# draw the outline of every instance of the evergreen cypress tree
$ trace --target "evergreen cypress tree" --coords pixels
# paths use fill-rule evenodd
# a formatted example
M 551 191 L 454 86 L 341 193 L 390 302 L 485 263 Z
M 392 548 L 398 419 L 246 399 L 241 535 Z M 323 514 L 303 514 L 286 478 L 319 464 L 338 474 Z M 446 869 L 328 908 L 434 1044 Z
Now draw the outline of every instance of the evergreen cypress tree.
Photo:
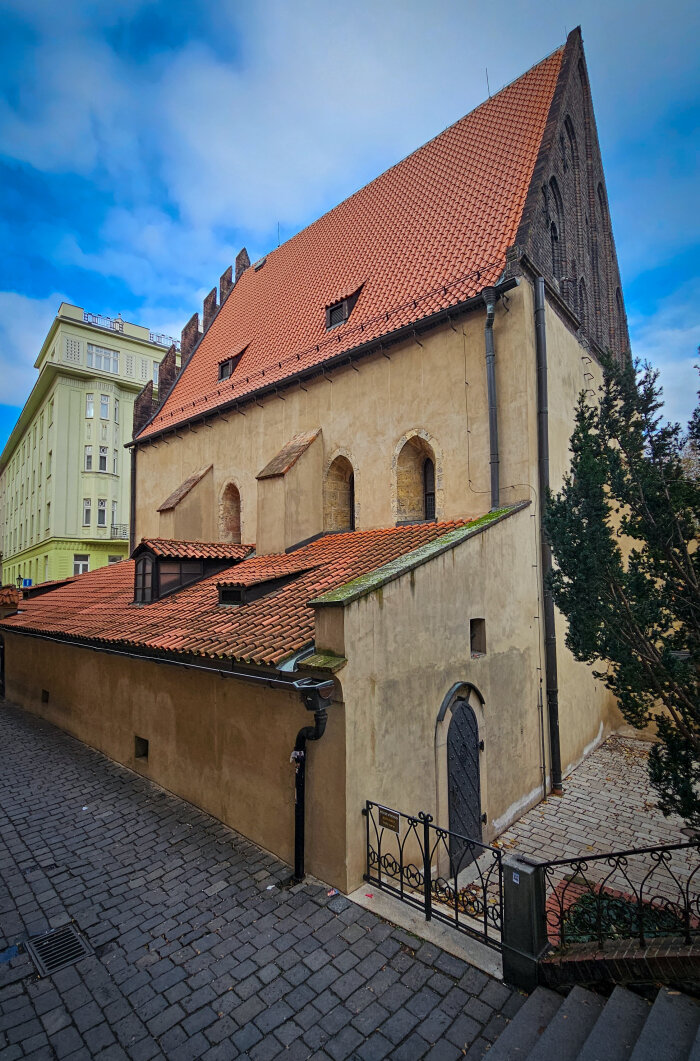
M 572 465 L 561 492 L 548 498 L 544 524 L 557 565 L 551 581 L 555 602 L 568 621 L 567 644 L 576 658 L 597 667 L 594 672 L 615 695 L 624 718 L 639 729 L 654 720 L 660 738 L 650 754 L 650 778 L 664 815 L 675 811 L 693 828 L 700 828 L 700 556 L 699 543 L 700 483 L 683 449 L 696 444 L 700 433 L 700 405 L 695 411 L 685 436 L 679 424 L 669 424 L 661 418 L 662 402 L 657 371 L 627 362 L 621 366 L 606 357 L 598 401 L 592 404 L 581 394 L 571 441 Z

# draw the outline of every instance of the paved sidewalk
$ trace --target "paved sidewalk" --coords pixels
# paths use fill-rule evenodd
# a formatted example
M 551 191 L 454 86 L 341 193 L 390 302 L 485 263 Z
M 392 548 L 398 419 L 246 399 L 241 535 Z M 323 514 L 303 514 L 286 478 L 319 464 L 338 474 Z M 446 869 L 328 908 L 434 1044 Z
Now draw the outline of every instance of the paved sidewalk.
M 647 764 L 651 743 L 612 735 L 565 779 L 563 797 L 550 796 L 528 812 L 498 838 L 499 846 L 543 859 L 575 858 L 580 855 L 684 842 L 688 839 L 680 831 L 684 823 L 676 816 L 665 817 L 657 808 L 654 791 L 650 786 Z
M 269 1059 L 430 1059 L 480 1058 L 524 1000 L 521 995 L 451 955 L 392 926 L 313 881 L 287 891 L 272 887 L 289 876 L 289 868 L 222 824 L 11 704 L 0 701 L 0 738 L 4 752 L 0 833 L 0 981 L 0 1055 L 3 1061 L 24 1057 L 147 1061 L 152 1058 L 225 1060 L 234 1058 Z M 96 953 L 65 970 L 40 980 L 26 953 L 11 958 L 5 948 L 72 919 L 86 935 Z

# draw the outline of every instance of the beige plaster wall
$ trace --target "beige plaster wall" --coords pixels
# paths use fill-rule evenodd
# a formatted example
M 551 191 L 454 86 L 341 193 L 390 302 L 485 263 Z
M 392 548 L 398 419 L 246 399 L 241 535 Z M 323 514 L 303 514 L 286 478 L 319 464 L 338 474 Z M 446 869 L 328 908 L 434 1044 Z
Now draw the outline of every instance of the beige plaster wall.
M 211 468 L 177 505 L 174 509 L 159 514 L 158 531 L 159 536 L 179 540 L 206 541 L 219 540 L 219 502 L 214 492 L 214 483 L 213 472 Z
M 324 467 L 340 452 L 350 457 L 355 475 L 357 529 L 391 526 L 398 517 L 396 498 L 396 462 L 404 441 L 419 433 L 436 455 L 436 502 L 438 519 L 475 515 L 490 508 L 488 425 L 484 350 L 484 311 L 478 311 L 420 338 L 421 345 L 412 340 L 361 361 L 356 368 L 338 368 L 298 389 L 285 392 L 284 401 L 274 396 L 245 408 L 245 415 L 233 413 L 181 433 L 138 450 L 137 538 L 158 533 L 156 508 L 196 468 L 213 461 L 213 509 L 227 480 L 234 480 L 242 494 L 242 541 L 258 539 L 257 474 L 295 433 L 321 427 Z M 508 308 L 499 303 L 494 326 L 501 421 L 502 501 L 509 502 L 530 496 L 533 421 L 527 398 L 534 370 L 528 348 L 532 314 L 525 284 L 509 293 Z M 203 526 L 216 528 L 216 519 L 203 519 Z
M 96 652 L 22 636 L 3 630 L 6 647 L 6 697 L 208 812 L 291 864 L 293 860 L 294 769 L 289 757 L 299 728 L 309 724 L 309 715 L 296 694 L 262 688 L 230 678 Z M 329 712 L 327 731 L 320 742 L 308 744 L 306 856 L 306 870 L 339 888 L 345 888 L 345 775 L 344 712 L 342 704 L 334 704 Z M 150 740 L 147 765 L 134 758 L 134 735 Z M 41 703 L 42 688 L 49 692 L 49 703 Z
M 323 531 L 323 470 L 324 454 L 322 436 L 318 435 L 285 474 L 259 480 L 257 484 L 257 529 L 256 550 L 259 555 L 278 553 Z

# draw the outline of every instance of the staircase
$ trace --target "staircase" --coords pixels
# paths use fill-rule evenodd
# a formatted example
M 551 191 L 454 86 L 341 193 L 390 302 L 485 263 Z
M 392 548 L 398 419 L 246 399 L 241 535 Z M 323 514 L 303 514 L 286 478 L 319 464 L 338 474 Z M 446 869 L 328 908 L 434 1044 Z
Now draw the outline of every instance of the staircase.
M 576 985 L 566 998 L 540 986 L 535 990 L 485 1056 L 488 1061 L 618 1061 L 700 1061 L 700 1003 L 681 993 L 663 987 L 652 1004 L 622 987 L 616 986 L 608 1000 Z

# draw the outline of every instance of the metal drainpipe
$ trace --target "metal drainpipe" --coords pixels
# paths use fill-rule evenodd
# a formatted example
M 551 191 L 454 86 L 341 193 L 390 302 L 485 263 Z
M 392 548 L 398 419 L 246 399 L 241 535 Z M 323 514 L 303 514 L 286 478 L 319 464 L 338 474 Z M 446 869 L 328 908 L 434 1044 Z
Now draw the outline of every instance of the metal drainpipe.
M 554 603 L 548 579 L 552 569 L 551 550 L 544 534 L 543 517 L 547 493 L 550 484 L 549 469 L 548 397 L 545 304 L 545 278 L 537 277 L 535 284 L 535 319 L 537 374 L 538 420 L 538 463 L 539 485 L 542 594 L 544 619 L 546 691 L 549 726 L 552 790 L 555 795 L 563 794 L 562 782 L 559 719 L 557 656 Z
M 131 450 L 131 469 L 130 492 L 130 515 L 129 538 L 129 552 L 132 553 L 135 547 L 136 519 L 136 473 L 137 447 L 134 446 Z
M 307 726 L 299 730 L 290 759 L 295 765 L 295 828 L 294 851 L 294 882 L 303 881 L 305 874 L 305 792 L 306 770 L 306 742 L 320 740 L 325 731 L 327 719 L 327 710 L 331 703 L 330 697 L 324 697 L 317 687 L 302 695 L 307 709 L 314 712 L 314 726 Z
M 492 286 L 484 289 L 482 293 L 487 312 L 485 328 L 485 350 L 489 424 L 491 510 L 499 508 L 500 497 L 499 480 L 499 455 L 498 432 L 497 399 L 495 369 L 495 351 L 493 333 L 493 327 L 495 314 L 496 292 Z

